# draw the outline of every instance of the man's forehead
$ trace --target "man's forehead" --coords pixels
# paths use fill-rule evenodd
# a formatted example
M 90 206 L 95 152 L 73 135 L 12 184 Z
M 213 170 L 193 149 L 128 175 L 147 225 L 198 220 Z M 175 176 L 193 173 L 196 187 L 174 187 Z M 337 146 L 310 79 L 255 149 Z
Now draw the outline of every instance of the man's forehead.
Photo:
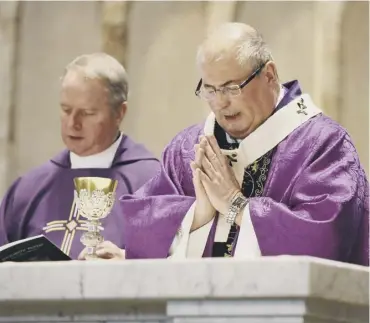
M 81 92 L 92 93 L 98 93 L 103 92 L 101 91 L 105 89 L 105 87 L 100 80 L 86 77 L 86 76 L 80 73 L 70 72 L 68 72 L 65 76 L 62 81 L 61 88 L 62 91 L 68 91 L 73 90 L 71 91 L 77 90 Z
M 63 79 L 60 91 L 60 95 L 62 100 L 70 100 L 82 102 L 100 102 L 100 104 L 103 102 L 108 102 L 109 98 L 109 92 L 103 84 L 97 79 L 86 78 L 81 75 L 66 75 L 67 77 Z
M 231 83 L 237 83 L 247 78 L 249 74 L 249 70 L 245 68 L 240 67 L 240 65 L 222 64 L 208 64 L 203 66 L 201 70 L 201 77 L 203 81 L 204 86 L 223 86 L 227 85 Z

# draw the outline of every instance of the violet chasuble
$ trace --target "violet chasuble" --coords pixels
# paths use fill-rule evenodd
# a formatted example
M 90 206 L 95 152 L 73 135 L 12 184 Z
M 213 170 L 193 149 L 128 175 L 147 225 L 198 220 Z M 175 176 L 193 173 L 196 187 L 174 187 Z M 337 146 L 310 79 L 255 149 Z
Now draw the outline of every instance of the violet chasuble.
M 134 194 L 122 196 L 120 200 L 123 217 L 123 228 L 126 239 L 126 255 L 127 259 L 152 258 L 165 258 L 176 259 L 224 256 L 238 258 L 279 255 L 305 255 L 365 265 L 369 262 L 369 243 L 368 181 L 358 159 L 356 151 L 347 132 L 337 123 L 324 115 L 308 95 L 300 92 L 298 82 L 291 82 L 284 85 L 288 90 L 275 113 L 235 148 L 222 138 L 225 134 L 215 121 L 214 114 L 210 115 L 203 126 L 197 125 L 187 128 L 175 137 L 165 149 L 160 173 Z M 228 156 L 237 179 L 244 195 L 251 198 L 245 209 L 240 227 L 227 225 L 223 215 L 216 215 L 213 221 L 190 233 L 194 214 L 195 198 L 190 161 L 194 159 L 194 146 L 202 133 L 207 135 L 214 134 L 224 154 Z

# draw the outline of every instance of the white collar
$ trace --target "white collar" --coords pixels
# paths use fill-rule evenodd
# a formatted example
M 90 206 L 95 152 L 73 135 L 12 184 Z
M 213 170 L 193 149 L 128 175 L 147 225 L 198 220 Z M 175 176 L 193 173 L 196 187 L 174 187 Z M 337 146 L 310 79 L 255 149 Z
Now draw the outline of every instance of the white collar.
M 312 117 L 322 112 L 313 102 L 311 98 L 308 94 L 302 94 L 293 100 L 281 109 L 280 109 L 269 118 L 253 132 L 241 141 L 238 149 L 228 150 L 220 150 L 226 155 L 232 155 L 239 152 L 241 153 L 244 166 L 245 167 L 259 158 L 280 143 L 284 138 L 301 125 Z M 215 115 L 211 112 L 206 120 L 203 131 L 205 136 L 214 135 L 215 121 Z
M 123 134 L 121 132 L 119 138 L 109 147 L 105 150 L 99 153 L 93 155 L 87 156 L 80 156 L 70 151 L 70 155 L 71 167 L 72 169 L 91 168 L 110 168 L 111 166 L 117 150 L 121 142 Z
M 283 98 L 286 93 L 286 89 L 281 85 L 280 86 L 279 96 L 275 107 L 276 110 L 276 108 L 279 104 Z M 226 136 L 226 138 L 227 142 L 231 144 L 234 143 L 239 143 L 244 139 L 238 139 L 232 138 L 229 134 L 225 132 Z

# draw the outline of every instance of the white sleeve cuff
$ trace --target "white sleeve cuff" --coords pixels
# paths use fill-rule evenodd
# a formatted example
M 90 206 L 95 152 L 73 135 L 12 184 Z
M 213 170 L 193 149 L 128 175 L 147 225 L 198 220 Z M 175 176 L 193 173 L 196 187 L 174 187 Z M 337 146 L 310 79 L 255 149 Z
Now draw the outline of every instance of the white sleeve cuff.
M 261 256 L 261 252 L 259 246 L 256 234 L 251 219 L 250 213 L 249 202 L 245 207 L 242 216 L 239 232 L 238 239 L 234 255 L 234 258 L 240 259 L 247 258 L 253 258 Z

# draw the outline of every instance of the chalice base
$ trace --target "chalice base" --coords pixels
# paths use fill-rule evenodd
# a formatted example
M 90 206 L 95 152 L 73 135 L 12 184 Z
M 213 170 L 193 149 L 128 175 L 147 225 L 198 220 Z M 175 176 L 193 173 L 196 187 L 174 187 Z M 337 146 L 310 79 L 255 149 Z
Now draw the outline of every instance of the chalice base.
M 85 259 L 90 261 L 93 260 L 103 260 L 97 256 L 96 251 L 96 247 L 88 247 L 88 252 L 86 256 L 85 255 Z
M 98 228 L 100 223 L 94 223 L 93 225 L 89 226 L 89 231 L 84 233 L 81 237 L 81 241 L 84 246 L 87 247 L 87 254 L 85 258 L 87 260 L 98 260 L 100 259 L 96 253 L 97 247 L 100 243 L 101 244 L 104 240 L 103 236 L 100 233 Z

